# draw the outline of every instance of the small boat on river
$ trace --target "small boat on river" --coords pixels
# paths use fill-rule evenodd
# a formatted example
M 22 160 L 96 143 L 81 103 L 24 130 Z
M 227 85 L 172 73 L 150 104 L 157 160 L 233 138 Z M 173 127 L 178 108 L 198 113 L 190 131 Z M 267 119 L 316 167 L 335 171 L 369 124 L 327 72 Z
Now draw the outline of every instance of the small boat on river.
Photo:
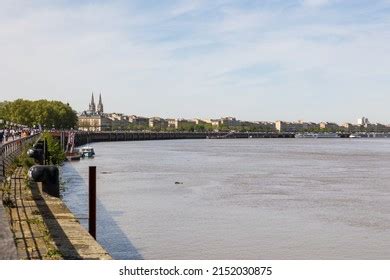
M 65 155 L 67 160 L 70 161 L 80 160 L 81 156 L 81 154 L 79 152 L 75 151 L 73 152 L 66 152 Z
M 348 137 L 351 138 L 362 138 L 362 136 L 358 134 L 352 134 Z
M 65 155 L 66 159 L 69 161 L 80 160 L 81 156 L 81 155 L 78 149 L 75 148 L 74 140 L 75 136 L 75 133 L 73 132 L 69 132 L 68 137 L 68 142 L 66 146 Z
M 80 153 L 83 158 L 87 157 L 89 158 L 94 157 L 95 154 L 94 149 L 93 147 L 89 146 L 85 146 L 80 149 Z
M 341 136 L 337 133 L 319 133 L 317 136 L 317 138 L 341 138 Z
M 313 138 L 317 138 L 318 135 L 313 133 L 297 133 L 299 134 L 295 134 L 295 138 L 308 138 L 312 139 Z

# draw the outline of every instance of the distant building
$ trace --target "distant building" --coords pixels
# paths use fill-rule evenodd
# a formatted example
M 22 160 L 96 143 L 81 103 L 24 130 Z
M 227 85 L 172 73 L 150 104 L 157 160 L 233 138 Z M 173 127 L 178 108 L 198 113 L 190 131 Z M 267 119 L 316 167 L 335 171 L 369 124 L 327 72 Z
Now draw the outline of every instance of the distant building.
M 79 130 L 86 131 L 91 131 L 95 132 L 104 131 L 108 131 L 112 130 L 112 121 L 109 119 L 103 116 L 99 115 L 80 115 L 78 118 L 78 122 Z
M 197 119 L 193 119 L 193 122 L 197 125 L 204 125 L 210 123 L 206 120 L 199 119 L 195 118 Z
M 320 128 L 323 129 L 325 129 L 336 132 L 339 130 L 340 130 L 340 126 L 338 124 L 329 122 L 321 122 L 320 124 Z
M 91 100 L 88 110 L 81 113 L 78 117 L 78 126 L 79 130 L 88 131 L 108 131 L 112 129 L 112 121 L 104 115 L 102 99 L 101 98 L 101 93 L 99 96 L 99 102 L 97 108 L 94 101 L 94 96 L 92 92 Z
M 145 117 L 138 116 L 134 115 L 132 115 L 128 117 L 129 122 L 133 125 L 139 127 L 149 127 L 149 118 Z
M 286 122 L 278 120 L 278 121 L 275 122 L 275 129 L 279 132 L 290 132 L 290 133 L 302 131 L 303 129 L 303 124 L 299 122 Z
M 233 127 L 239 125 L 240 123 L 241 122 L 236 119 L 237 118 L 231 117 L 224 117 L 220 119 L 220 121 L 221 125 L 229 127 Z
M 196 123 L 196 122 L 192 120 L 180 119 L 167 119 L 168 125 L 169 128 L 173 128 L 178 129 L 185 128 L 189 126 L 197 124 Z
M 170 119 L 166 119 L 167 123 L 167 127 L 170 128 L 174 129 L 175 127 L 176 129 L 176 119 L 172 119 L 174 118 Z
M 202 123 L 207 123 L 212 125 L 212 127 L 217 129 L 218 128 L 222 126 L 231 127 L 238 126 L 240 123 L 240 121 L 233 117 L 223 117 L 219 119 L 212 119 L 202 120 L 196 119 L 195 121 L 197 124 Z
M 351 124 L 352 123 L 345 123 L 343 124 L 342 124 L 341 128 L 343 128 L 346 132 L 350 132 L 350 133 L 359 131 L 359 126 Z
M 112 126 L 114 130 L 124 130 L 128 129 L 129 123 L 129 117 L 121 113 L 109 113 L 111 114 L 106 114 L 107 118 L 109 118 L 112 122 Z
M 297 127 L 291 123 L 278 120 L 275 123 L 275 129 L 279 132 L 291 132 L 296 131 L 296 129 Z
M 221 124 L 221 120 L 219 119 L 211 119 L 207 121 L 213 126 L 211 127 L 218 128 Z
M 319 124 L 312 122 L 304 122 L 303 120 L 299 120 L 296 124 L 299 126 L 299 130 L 302 131 L 310 131 L 318 129 L 320 127 Z
M 154 117 L 149 119 L 149 126 L 150 128 L 163 129 L 168 127 L 168 121 L 162 118 L 158 117 Z
M 320 125 L 316 123 L 312 122 L 305 122 L 301 120 L 294 122 L 285 122 L 279 120 L 275 122 L 275 129 L 279 132 L 290 132 L 288 133 L 300 132 L 311 131 L 320 128 Z
M 259 121 L 252 123 L 255 124 L 258 129 L 262 131 L 266 131 L 271 132 L 275 131 L 275 124 L 274 122 L 264 121 Z
M 126 119 L 128 119 L 128 117 L 123 115 L 122 113 L 110 113 L 105 115 L 110 119 L 114 121 L 120 121 Z

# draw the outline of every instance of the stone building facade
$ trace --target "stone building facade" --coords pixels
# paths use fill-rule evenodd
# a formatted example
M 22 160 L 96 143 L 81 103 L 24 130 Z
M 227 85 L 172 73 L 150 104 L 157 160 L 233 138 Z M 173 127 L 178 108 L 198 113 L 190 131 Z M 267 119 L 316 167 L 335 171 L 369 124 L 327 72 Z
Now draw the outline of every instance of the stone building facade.
M 101 93 L 99 96 L 99 102 L 97 106 L 96 106 L 93 93 L 92 92 L 91 101 L 89 105 L 89 110 L 82 112 L 78 117 L 78 126 L 79 130 L 86 131 L 95 131 L 93 132 L 102 131 L 108 131 L 112 130 L 112 120 L 107 117 L 104 113 L 104 108 L 101 96 Z

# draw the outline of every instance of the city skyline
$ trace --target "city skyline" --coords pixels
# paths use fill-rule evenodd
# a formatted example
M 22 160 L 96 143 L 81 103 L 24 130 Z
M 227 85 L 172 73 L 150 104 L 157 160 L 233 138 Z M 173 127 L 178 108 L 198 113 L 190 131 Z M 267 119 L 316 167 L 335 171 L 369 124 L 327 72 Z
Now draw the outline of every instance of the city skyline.
M 57 99 L 70 103 L 78 112 L 83 110 L 92 90 L 97 94 L 102 93 L 107 111 L 149 116 L 192 118 L 231 116 L 244 120 L 280 120 L 292 121 L 301 119 L 311 121 L 356 122 L 357 117 L 368 116 L 371 122 L 390 123 L 387 107 L 390 102 L 390 82 L 386 75 L 390 70 L 390 1 L 366 1 L 307 0 L 303 1 L 239 1 L 169 1 L 149 3 L 142 1 L 101 1 L 93 3 L 38 1 L 2 1 L 0 12 L 0 29 L 2 33 L 0 56 L 3 66 L 0 82 L 2 86 L 2 100 L 13 100 L 17 98 L 36 99 Z
M 283 120 L 279 119 L 274 121 L 275 120 L 246 120 L 237 118 L 233 116 L 223 116 L 217 117 L 199 118 L 195 117 L 189 118 L 183 118 L 171 116 L 172 117 L 150 116 L 141 116 L 129 113 L 123 112 L 104 112 L 103 108 L 105 103 L 102 100 L 102 93 L 99 94 L 99 99 L 98 104 L 96 107 L 95 97 L 92 91 L 90 102 L 87 109 L 77 113 L 81 116 L 96 115 L 104 116 L 113 117 L 113 121 L 119 117 L 132 117 L 132 116 L 151 119 L 156 118 L 168 119 L 183 120 L 198 120 L 202 121 L 209 120 L 228 119 L 232 119 L 239 122 L 266 122 L 275 123 L 279 121 L 286 123 L 311 123 L 311 120 Z M 362 125 L 371 124 L 378 124 L 378 122 L 373 122 L 369 121 L 369 118 L 363 116 L 363 117 L 357 119 L 356 122 L 335 122 L 333 123 L 342 124 Z M 325 120 L 317 123 L 325 123 L 333 124 Z M 385 125 L 390 125 L 390 123 L 388 124 L 386 123 Z
M 268 119 L 243 119 L 232 115 L 208 116 L 199 117 L 199 115 L 195 116 L 185 117 L 180 117 L 172 115 L 166 116 L 159 116 L 155 114 L 147 115 L 142 115 L 131 112 L 108 111 L 104 111 L 104 115 L 108 115 L 115 114 L 126 116 L 135 116 L 140 117 L 151 118 L 160 117 L 164 119 L 171 119 L 186 120 L 201 119 L 216 120 L 222 118 L 233 118 L 239 121 L 248 122 L 271 122 L 280 121 L 290 123 L 295 123 L 304 122 L 308 123 L 312 122 L 317 123 L 325 122 L 341 124 L 349 123 L 351 124 L 360 125 L 359 121 L 366 119 L 368 123 L 375 124 L 379 123 L 387 125 L 390 125 L 390 121 L 387 122 L 371 121 L 367 117 L 362 115 L 357 117 L 351 121 L 340 120 L 340 121 L 329 120 L 323 119 L 325 120 L 299 119 L 293 119 L 295 120 L 288 119 L 284 119 L 278 118 L 274 120 Z M 91 102 L 86 106 L 84 104 L 84 108 L 80 110 L 73 108 L 78 115 L 93 112 L 99 113 L 97 109 L 92 109 Z M 99 93 L 98 97 L 98 106 L 96 101 L 94 106 L 97 106 L 101 108 L 100 111 L 103 115 L 102 93 Z M 95 99 L 96 97 L 94 91 L 89 98 Z M 11 100 L 0 100 L 0 102 L 7 101 L 11 102 L 17 100 L 15 99 Z M 38 99 L 30 99 L 33 100 L 40 100 Z M 73 105 L 68 103 L 71 107 Z

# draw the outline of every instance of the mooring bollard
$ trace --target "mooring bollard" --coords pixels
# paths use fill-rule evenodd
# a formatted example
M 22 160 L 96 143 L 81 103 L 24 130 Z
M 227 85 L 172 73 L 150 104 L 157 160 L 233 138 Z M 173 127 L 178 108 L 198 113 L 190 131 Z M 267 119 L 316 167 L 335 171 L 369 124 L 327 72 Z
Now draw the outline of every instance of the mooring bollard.
M 58 197 L 60 196 L 59 183 L 59 171 L 57 166 L 53 165 L 35 165 L 30 168 L 28 174 L 29 178 L 36 182 L 42 182 L 42 191 L 52 196 Z
M 32 148 L 27 151 L 27 155 L 35 160 L 35 163 L 42 165 L 44 164 L 44 153 L 42 149 L 36 148 Z
M 96 166 L 90 166 L 89 169 L 89 232 L 96 240 Z

